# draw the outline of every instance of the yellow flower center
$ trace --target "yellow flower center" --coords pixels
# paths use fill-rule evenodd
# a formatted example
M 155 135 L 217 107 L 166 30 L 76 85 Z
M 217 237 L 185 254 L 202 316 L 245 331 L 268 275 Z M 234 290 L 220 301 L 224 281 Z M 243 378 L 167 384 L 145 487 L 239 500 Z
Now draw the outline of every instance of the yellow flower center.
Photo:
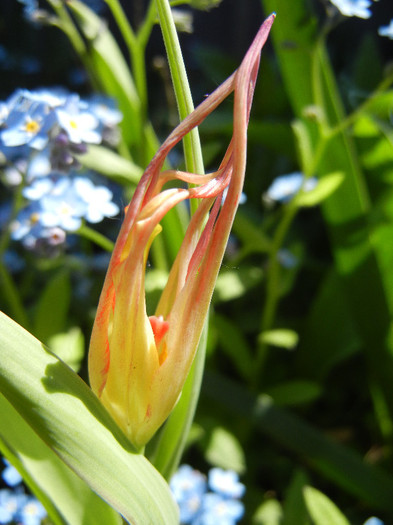
M 30 215 L 30 221 L 32 225 L 33 223 L 33 225 L 39 222 L 39 213 L 35 212 Z
M 26 122 L 25 126 L 25 130 L 26 132 L 35 134 L 40 130 L 40 126 L 38 122 L 34 120 L 30 120 Z

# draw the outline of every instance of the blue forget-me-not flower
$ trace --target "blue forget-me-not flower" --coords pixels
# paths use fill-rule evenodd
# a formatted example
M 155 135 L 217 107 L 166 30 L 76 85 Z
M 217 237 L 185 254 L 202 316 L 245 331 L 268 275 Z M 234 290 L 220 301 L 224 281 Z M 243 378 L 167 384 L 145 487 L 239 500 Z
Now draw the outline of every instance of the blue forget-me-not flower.
M 239 482 L 238 476 L 234 471 L 217 468 L 210 469 L 207 481 L 205 476 L 188 465 L 182 465 L 170 480 L 170 487 L 174 497 L 179 506 L 181 523 L 193 525 L 235 525 L 242 517 L 244 513 L 244 507 L 240 499 L 245 491 L 244 485 Z
M 384 522 L 378 518 L 376 517 L 370 517 L 365 521 L 363 525 L 384 525 Z
M 381 36 L 383 36 L 393 39 L 393 19 L 392 19 L 389 24 L 388 26 L 381 26 L 378 30 L 378 34 Z
M 331 3 L 339 10 L 342 15 L 350 17 L 354 16 L 365 19 L 369 18 L 372 14 L 369 8 L 372 4 L 372 1 L 368 0 L 330 0 Z
M 47 513 L 42 504 L 33 496 L 26 494 L 22 482 L 22 478 L 16 469 L 4 458 L 5 468 L 2 473 L 2 477 L 5 482 L 10 488 L 0 489 L 0 524 L 6 524 L 17 523 L 20 525 L 41 525 L 43 519 L 46 517 Z

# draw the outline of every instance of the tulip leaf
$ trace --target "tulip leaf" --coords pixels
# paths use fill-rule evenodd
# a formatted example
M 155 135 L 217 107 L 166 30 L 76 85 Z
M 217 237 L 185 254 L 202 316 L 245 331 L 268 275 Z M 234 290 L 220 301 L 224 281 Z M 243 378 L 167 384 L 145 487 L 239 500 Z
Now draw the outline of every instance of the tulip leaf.
M 2 453 L 18 470 L 31 491 L 45 506 L 51 521 L 55 525 L 79 524 L 88 525 L 94 525 L 100 522 L 105 522 L 105 525 L 121 525 L 121 516 L 91 490 L 88 485 L 69 468 L 38 436 L 4 396 L 0 394 L 0 410 L 2 417 L 2 425 L 0 425 L 0 449 Z
M 167 484 L 145 457 L 134 452 L 124 435 L 86 384 L 75 373 L 48 350 L 36 339 L 4 314 L 0 312 L 0 345 L 2 357 L 0 364 L 0 391 L 41 439 L 100 496 L 121 514 L 132 524 L 158 523 L 172 525 L 178 523 L 178 511 Z
M 318 490 L 310 486 L 306 486 L 303 490 L 303 492 L 307 508 L 315 525 L 350 525 L 350 523 L 342 513 L 328 497 Z

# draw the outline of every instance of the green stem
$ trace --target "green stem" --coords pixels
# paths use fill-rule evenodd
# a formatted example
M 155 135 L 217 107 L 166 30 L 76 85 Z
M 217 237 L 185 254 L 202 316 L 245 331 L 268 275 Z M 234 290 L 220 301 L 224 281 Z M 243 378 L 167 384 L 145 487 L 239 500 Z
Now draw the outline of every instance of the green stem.
M 129 51 L 135 47 L 136 43 L 136 38 L 135 33 L 131 26 L 119 1 L 117 0 L 105 0 L 108 5 L 121 33 Z
M 106 237 L 88 226 L 84 224 L 79 229 L 76 233 L 85 238 L 93 242 L 97 245 L 104 249 L 105 251 L 112 252 L 114 247 L 114 243 Z
M 351 126 L 361 114 L 367 110 L 369 106 L 373 103 L 375 98 L 381 93 L 390 87 L 393 83 L 393 71 L 384 79 L 380 83 L 370 96 L 361 104 L 349 115 L 336 126 L 330 130 L 330 137 L 334 137 L 343 131 Z
M 172 15 L 170 5 L 168 0 L 156 0 L 156 4 L 158 12 L 161 28 L 166 49 L 180 118 L 182 120 L 193 111 L 194 107 L 191 93 L 175 25 Z M 191 132 L 184 137 L 183 142 L 186 169 L 190 172 L 203 174 L 204 170 L 203 161 L 198 129 L 194 128 Z M 198 204 L 191 201 L 193 212 Z
M 273 326 L 280 298 L 280 278 L 281 268 L 278 256 L 279 251 L 283 245 L 286 236 L 299 208 L 296 197 L 284 208 L 284 214 L 276 230 L 273 240 L 269 258 L 269 264 L 266 277 L 266 299 L 262 314 L 261 329 L 262 333 L 271 329 Z M 261 342 L 258 347 L 254 369 L 253 384 L 254 391 L 257 389 L 264 369 L 269 347 L 267 343 Z

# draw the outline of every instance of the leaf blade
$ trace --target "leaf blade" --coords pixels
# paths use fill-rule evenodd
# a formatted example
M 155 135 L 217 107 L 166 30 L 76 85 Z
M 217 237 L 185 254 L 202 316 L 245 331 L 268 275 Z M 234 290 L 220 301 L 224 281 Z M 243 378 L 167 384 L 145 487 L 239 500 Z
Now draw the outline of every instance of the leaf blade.
M 0 312 L 0 345 L 2 356 L 0 367 L 0 390 L 41 438 L 96 492 L 131 523 L 143 525 L 157 523 L 172 525 L 178 522 L 178 511 L 167 485 L 145 457 L 133 453 L 130 444 L 96 397 L 87 386 L 76 374 L 42 346 L 40 342 L 4 314 Z

